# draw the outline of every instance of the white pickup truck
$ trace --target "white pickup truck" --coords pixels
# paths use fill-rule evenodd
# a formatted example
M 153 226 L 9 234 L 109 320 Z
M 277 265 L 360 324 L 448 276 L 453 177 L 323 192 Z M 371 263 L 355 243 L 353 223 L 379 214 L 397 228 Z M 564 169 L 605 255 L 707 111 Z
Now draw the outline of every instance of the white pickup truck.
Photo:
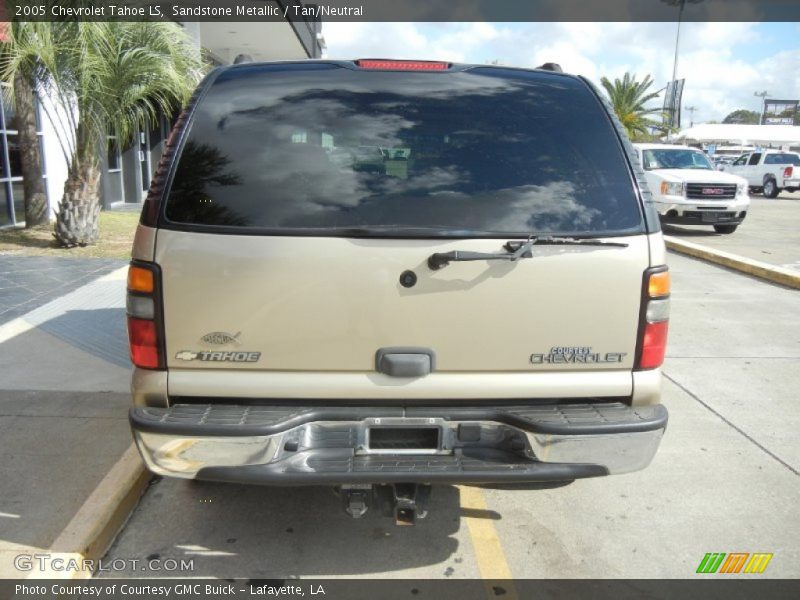
M 758 191 L 768 198 L 776 198 L 782 190 L 793 192 L 800 189 L 800 154 L 793 152 L 777 150 L 758 150 L 740 155 L 732 164 L 723 166 L 723 171 L 745 178 L 751 191 Z
M 750 202 L 746 179 L 716 170 L 706 155 L 700 150 L 686 146 L 662 144 L 633 144 L 640 162 L 662 223 L 681 225 L 711 225 L 717 233 L 728 234 L 733 233 L 746 217 Z

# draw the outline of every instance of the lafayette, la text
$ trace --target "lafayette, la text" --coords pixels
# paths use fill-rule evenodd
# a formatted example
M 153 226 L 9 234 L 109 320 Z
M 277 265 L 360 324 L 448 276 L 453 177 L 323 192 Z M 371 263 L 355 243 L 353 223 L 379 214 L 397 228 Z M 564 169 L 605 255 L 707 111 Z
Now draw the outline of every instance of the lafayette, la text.
M 279 586 L 250 584 L 244 587 L 240 587 L 234 584 L 186 584 L 164 585 L 136 584 L 62 584 L 43 585 L 17 584 L 15 590 L 17 596 L 45 596 L 49 593 L 55 596 L 70 596 L 95 597 L 120 595 L 140 598 L 149 596 L 168 597 L 173 596 L 184 597 L 217 598 L 223 596 L 236 597 L 241 595 L 275 597 L 305 596 L 307 591 L 309 596 L 326 595 L 322 584 L 309 584 L 308 586 L 292 585 Z

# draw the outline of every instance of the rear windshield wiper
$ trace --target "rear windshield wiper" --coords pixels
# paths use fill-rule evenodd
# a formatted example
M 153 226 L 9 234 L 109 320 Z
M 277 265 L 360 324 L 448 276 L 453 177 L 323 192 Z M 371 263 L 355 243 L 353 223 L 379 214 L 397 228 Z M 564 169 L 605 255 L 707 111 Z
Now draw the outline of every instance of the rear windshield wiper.
M 488 253 L 465 251 L 454 251 L 432 254 L 428 259 L 428 266 L 433 270 L 439 270 L 451 262 L 487 260 L 506 260 L 514 262 L 522 258 L 529 258 L 533 257 L 532 250 L 533 245 L 575 245 L 598 246 L 627 247 L 628 243 L 614 242 L 607 242 L 595 239 L 583 239 L 568 237 L 561 237 L 548 236 L 544 237 L 531 237 L 526 241 L 509 241 L 503 246 L 506 252 L 502 253 Z
M 327 228 L 322 230 L 341 235 L 356 237 L 418 237 L 423 238 L 432 237 L 455 236 L 470 237 L 472 231 L 466 230 L 455 230 L 439 227 L 430 227 L 395 225 L 366 225 L 364 226 L 354 226 Z

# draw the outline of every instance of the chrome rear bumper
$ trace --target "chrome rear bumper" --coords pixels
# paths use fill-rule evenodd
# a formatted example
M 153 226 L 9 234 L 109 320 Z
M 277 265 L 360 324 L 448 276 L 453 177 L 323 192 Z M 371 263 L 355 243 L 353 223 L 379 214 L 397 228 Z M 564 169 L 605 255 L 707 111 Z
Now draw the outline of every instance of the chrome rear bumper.
M 667 410 L 661 405 L 632 408 L 621 402 L 596 402 L 592 403 L 465 407 L 293 407 L 180 404 L 167 408 L 138 407 L 131 410 L 130 419 L 136 442 L 149 469 L 164 476 L 280 485 L 413 482 L 472 483 L 553 481 L 641 470 L 651 462 L 667 424 Z M 374 429 L 435 430 L 436 443 L 424 447 L 380 446 L 369 439 Z

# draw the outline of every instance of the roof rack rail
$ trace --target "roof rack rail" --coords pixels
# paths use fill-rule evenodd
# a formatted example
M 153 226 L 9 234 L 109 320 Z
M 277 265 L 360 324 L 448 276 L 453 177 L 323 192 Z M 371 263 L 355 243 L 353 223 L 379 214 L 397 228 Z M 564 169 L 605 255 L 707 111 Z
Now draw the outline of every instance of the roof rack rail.
M 547 62 L 535 68 L 541 70 L 546 70 L 556 72 L 563 72 L 563 70 L 559 64 L 551 62 Z

